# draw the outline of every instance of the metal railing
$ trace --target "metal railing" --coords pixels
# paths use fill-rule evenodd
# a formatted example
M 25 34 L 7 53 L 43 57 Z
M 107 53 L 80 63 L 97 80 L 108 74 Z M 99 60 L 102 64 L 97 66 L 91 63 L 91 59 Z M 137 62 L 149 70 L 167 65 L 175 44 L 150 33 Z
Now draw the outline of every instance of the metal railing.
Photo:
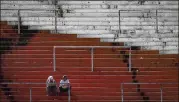
M 154 24 L 155 28 L 157 34 L 159 31 L 158 24 L 159 20 L 158 22 L 158 17 L 160 13 L 164 13 L 167 11 L 160 11 L 160 9 L 156 9 L 155 7 L 155 9 L 151 8 L 149 10 L 149 8 L 147 9 L 139 10 L 135 9 L 131 10 L 133 9 L 122 10 L 120 9 L 116 12 L 114 13 L 118 14 L 119 21 L 117 22 L 119 23 L 118 26 L 119 26 L 118 29 L 120 35 L 121 33 L 121 29 L 122 31 L 121 26 L 121 17 L 123 17 L 123 13 L 122 15 L 123 12 L 127 13 L 131 13 L 128 11 L 136 11 L 136 13 L 146 13 L 146 15 L 148 15 L 144 17 L 148 17 L 148 16 L 154 18 L 155 20 L 155 26 Z M 58 23 L 57 25 L 58 19 L 56 18 L 59 18 L 58 15 L 59 8 L 58 10 L 59 4 L 57 4 L 61 1 L 58 0 L 53 0 L 53 2 L 56 2 L 48 5 L 52 5 L 55 7 L 53 8 L 49 8 L 48 10 L 51 11 L 53 11 L 54 15 L 51 17 L 54 17 L 55 21 L 54 19 L 54 25 L 53 23 L 54 27 L 54 32 L 58 33 Z M 1 8 L 1 10 L 17 10 L 19 11 L 17 12 L 26 10 L 30 10 L 34 11 L 34 9 L 32 8 L 14 9 Z M 154 13 L 156 14 L 151 16 L 147 14 L 148 13 Z M 39 8 L 39 9 L 36 10 L 47 10 L 47 9 L 46 9 Z M 21 14 L 18 14 L 18 18 L 19 16 Z M 170 10 L 169 13 L 171 12 Z M 166 8 L 165 10 L 167 10 Z M 175 10 L 174 8 L 173 10 Z M 153 11 L 154 10 L 156 11 Z
M 146 11 L 142 13 L 150 13 L 150 9 L 145 9 L 147 10 L 118 10 L 119 20 L 119 34 L 121 34 L 121 20 L 122 12 L 127 11 L 130 13 L 129 11 L 141 11 L 139 12 Z M 155 17 L 156 25 L 155 23 L 156 28 L 155 30 L 157 34 L 158 32 L 159 34 L 158 30 L 159 32 L 158 27 L 158 10 L 156 8 L 155 13 Z M 147 18 L 151 17 L 149 16 L 151 15 L 147 15 Z M 143 16 L 144 16 L 144 15 L 143 14 Z
M 171 84 L 179 84 L 177 83 L 121 83 L 121 102 L 122 102 L 126 101 L 124 99 L 124 85 L 131 84 L 136 85 L 141 84 L 139 85 L 144 84 L 149 84 L 147 85 L 155 84 L 158 85 L 156 84 L 160 85 L 160 89 L 159 87 L 160 93 L 160 102 L 161 102 L 165 101 L 163 99 L 163 89 L 162 85 Z M 0 83 L 0 85 L 2 85 L 9 84 L 7 85 L 11 84 L 15 84 L 18 85 L 16 84 L 21 85 L 43 85 L 47 83 L 34 83 L 28 82 L 30 83 L 26 82 L 28 83 L 18 82 L 11 82 L 13 83 L 9 82 L 3 82 L 5 83 Z M 34 88 L 32 86 L 28 86 L 27 89 L 29 89 L 29 102 L 32 102 L 33 101 L 32 90 L 33 92 L 32 88 Z M 69 88 L 68 93 L 68 102 L 72 101 L 71 100 L 71 88 Z M 150 86 L 149 87 L 150 89 Z M 45 91 L 45 88 L 44 89 Z
M 21 21 L 20 10 L 18 10 L 18 33 L 20 36 L 21 32 Z
M 160 102 L 163 102 L 163 89 L 162 85 L 167 84 L 179 84 L 177 83 L 121 83 L 121 101 L 124 102 L 124 85 L 128 85 L 126 84 L 130 85 L 128 84 L 135 85 L 147 84 L 151 85 L 152 84 L 156 84 L 160 85 L 160 89 L 159 87 L 160 93 Z M 150 86 L 149 85 L 149 87 L 150 87 Z
M 54 46 L 53 49 L 53 70 L 56 71 L 56 48 L 88 48 L 89 49 L 90 47 L 91 51 L 91 70 L 93 73 L 94 69 L 94 49 L 99 48 L 129 48 L 129 58 L 128 62 L 129 66 L 129 72 L 131 72 L 131 66 L 132 68 L 131 62 L 132 64 L 131 57 L 131 47 L 129 46 Z
M 17 84 L 15 85 L 19 84 L 17 85 L 44 85 L 47 83 L 36 83 L 26 82 L 22 83 L 24 82 L 11 82 L 13 83 L 9 82 L 2 82 L 4 83 L 0 83 L 0 85 L 2 85 L 9 84 L 7 85 L 12 84 Z M 27 87 L 27 90 L 29 88 L 29 102 L 32 102 L 33 101 L 32 90 L 33 92 L 32 88 L 34 87 L 31 86 L 31 87 Z M 68 94 L 68 102 L 72 101 L 71 100 L 71 91 L 70 84 L 67 85 L 69 85 Z M 45 91 L 45 88 L 44 89 Z M 58 91 L 58 88 L 57 89 Z M 59 97 L 60 97 L 60 96 L 59 95 Z

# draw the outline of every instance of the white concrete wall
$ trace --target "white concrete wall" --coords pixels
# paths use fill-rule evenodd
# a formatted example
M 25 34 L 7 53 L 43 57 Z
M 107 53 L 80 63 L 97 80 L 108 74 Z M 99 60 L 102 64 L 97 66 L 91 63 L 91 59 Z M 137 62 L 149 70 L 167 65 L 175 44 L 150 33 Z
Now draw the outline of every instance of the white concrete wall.
M 63 13 L 63 17 L 57 17 L 57 27 L 58 33 L 75 34 L 79 34 L 78 37 L 88 37 L 101 38 L 101 41 L 114 42 L 125 42 L 129 45 L 143 46 L 144 49 L 157 49 L 161 50 L 165 49 L 167 53 L 178 53 L 178 45 L 177 41 L 178 33 L 178 1 L 146 1 L 142 4 L 138 1 L 58 1 L 58 6 L 62 7 Z M 20 13 L 22 24 L 30 26 L 30 29 L 49 30 L 55 30 L 55 15 L 54 11 L 55 7 L 50 0 L 30 1 L 14 1 L 8 0 L 10 1 L 1 1 L 1 20 L 9 21 L 9 23 L 13 25 L 18 23 L 17 12 L 20 8 Z M 158 24 L 158 33 L 156 33 L 156 24 Z M 157 16 L 158 22 L 156 22 L 156 9 L 158 14 Z M 118 11 L 121 10 L 120 16 L 120 20 Z M 121 33 L 119 33 L 119 28 L 120 28 Z M 162 43 L 166 41 L 166 44 Z M 119 26 L 119 21 L 120 23 L 120 27 Z

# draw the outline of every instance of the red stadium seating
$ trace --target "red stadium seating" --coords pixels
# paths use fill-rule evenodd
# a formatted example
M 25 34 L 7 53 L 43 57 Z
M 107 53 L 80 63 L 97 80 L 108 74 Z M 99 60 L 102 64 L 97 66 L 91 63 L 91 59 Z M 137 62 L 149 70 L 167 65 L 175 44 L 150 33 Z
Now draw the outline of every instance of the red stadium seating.
M 149 97 L 149 100 L 157 102 L 160 101 L 160 84 L 140 84 L 141 83 L 178 83 L 178 73 L 176 63 L 178 62 L 178 58 L 174 55 L 160 55 L 158 50 L 149 50 L 145 51 L 141 50 L 132 50 L 132 68 L 139 69 L 134 78 L 133 72 L 128 72 L 128 63 L 124 62 L 124 55 L 119 52 L 126 51 L 126 55 L 128 55 L 128 50 L 124 48 L 116 48 L 118 49 L 110 48 L 104 48 L 94 49 L 94 70 L 95 71 L 91 72 L 91 53 L 89 48 L 86 49 L 82 48 L 56 48 L 56 72 L 53 71 L 53 46 L 113 46 L 113 43 L 100 42 L 100 40 L 95 38 L 79 38 L 74 34 L 49 34 L 48 31 L 42 31 L 35 34 L 35 36 L 31 38 L 26 46 L 18 46 L 9 53 L 6 53 L 1 56 L 2 60 L 2 74 L 4 78 L 3 80 L 6 81 L 11 80 L 12 82 L 33 83 L 45 83 L 43 84 L 8 84 L 8 87 L 12 89 L 12 95 L 14 96 L 14 100 L 20 102 L 29 102 L 30 98 L 29 96 L 30 94 L 29 89 L 32 88 L 32 96 L 33 102 L 67 102 L 67 96 L 46 96 L 46 92 L 45 85 L 46 80 L 49 75 L 53 75 L 57 83 L 60 81 L 61 77 L 65 74 L 69 77 L 72 87 L 72 91 L 71 102 L 121 102 L 122 98 L 121 87 L 121 83 L 131 83 L 136 79 L 140 85 L 140 92 L 138 92 L 137 89 L 137 85 L 127 84 L 123 84 L 124 97 L 124 101 L 133 102 L 137 102 L 144 101 L 143 96 L 139 93 L 143 91 L 146 97 Z M 168 84 L 162 84 L 163 92 L 163 98 L 164 102 L 177 102 L 178 98 L 177 96 L 178 88 L 178 84 L 174 85 Z M 9 102 L 3 92 L 1 90 L 1 101 L 5 102 Z M 9 27 L 10 31 L 14 31 L 6 23 L 2 22 L 0 23 Z M 122 46 L 125 45 L 122 43 L 118 43 Z M 5 86 L 0 86 L 2 89 Z

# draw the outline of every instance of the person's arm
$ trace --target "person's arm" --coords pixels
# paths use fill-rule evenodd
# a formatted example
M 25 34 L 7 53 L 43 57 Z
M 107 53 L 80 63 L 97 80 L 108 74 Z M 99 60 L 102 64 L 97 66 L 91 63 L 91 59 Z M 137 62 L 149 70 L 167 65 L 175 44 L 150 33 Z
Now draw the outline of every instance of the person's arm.
M 67 80 L 68 86 L 70 86 L 70 82 L 69 79 Z
M 46 87 L 48 87 L 48 78 L 46 82 Z
M 70 83 L 69 78 L 68 80 L 69 85 Z
M 56 81 L 54 79 L 54 83 L 57 88 L 57 86 Z
M 59 84 L 59 87 L 63 86 L 62 85 L 62 79 Z

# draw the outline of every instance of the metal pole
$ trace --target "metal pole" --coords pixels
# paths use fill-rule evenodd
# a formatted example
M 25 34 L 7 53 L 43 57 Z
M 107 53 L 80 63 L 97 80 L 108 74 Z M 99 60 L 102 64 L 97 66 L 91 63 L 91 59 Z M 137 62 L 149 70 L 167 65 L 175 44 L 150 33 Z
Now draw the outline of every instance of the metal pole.
M 119 9 L 119 34 L 121 34 L 121 23 L 120 19 L 121 13 L 120 15 L 121 11 Z
M 70 102 L 71 98 L 71 87 L 69 85 L 68 96 L 68 102 Z
M 92 46 L 91 51 L 91 70 L 93 73 L 94 69 L 94 48 Z
M 121 83 L 121 98 L 122 102 L 124 102 L 124 98 L 123 93 L 124 92 L 123 89 L 123 83 Z
M 131 46 L 129 52 L 129 57 L 128 62 L 129 60 L 129 72 L 131 72 L 131 65 L 132 67 L 131 63 L 132 65 L 131 61 L 132 63 L 131 54 Z
M 57 33 L 57 12 L 58 8 L 57 10 L 57 4 L 56 0 L 55 1 L 55 33 Z
M 30 102 L 32 102 L 32 89 L 30 87 Z
M 20 12 L 20 10 L 18 10 L 18 11 L 18 32 L 19 36 L 21 32 L 20 33 L 21 29 L 20 27 L 21 23 Z
M 162 83 L 160 88 L 161 96 L 161 102 L 163 102 L 163 94 Z
M 53 49 L 53 68 L 55 73 L 56 69 L 56 55 L 55 52 L 56 54 L 55 50 L 56 46 L 54 46 Z
M 158 11 L 156 9 L 156 33 L 158 33 Z

